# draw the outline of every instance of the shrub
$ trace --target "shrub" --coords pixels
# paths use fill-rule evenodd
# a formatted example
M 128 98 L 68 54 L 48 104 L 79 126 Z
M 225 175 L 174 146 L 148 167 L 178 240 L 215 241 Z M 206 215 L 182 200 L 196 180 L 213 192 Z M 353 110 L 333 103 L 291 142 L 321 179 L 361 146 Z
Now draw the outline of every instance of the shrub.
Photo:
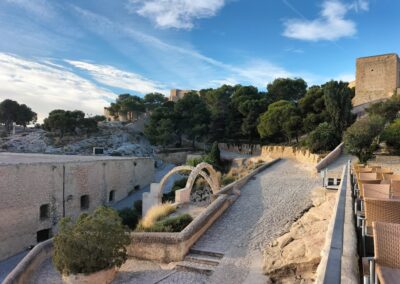
M 351 126 L 347 129 L 344 135 L 344 141 L 347 152 L 351 154 L 356 155 L 361 163 L 365 163 L 372 158 L 374 150 L 376 150 L 378 137 L 382 131 L 384 126 L 385 121 L 384 118 L 375 115 L 370 117 L 364 117 L 357 121 Z
M 176 207 L 171 203 L 162 203 L 164 204 L 157 205 L 150 208 L 144 217 L 140 220 L 138 225 L 137 230 L 141 231 L 145 231 L 147 229 L 151 227 L 158 221 L 176 211 Z
M 334 128 L 326 122 L 325 122 L 318 125 L 316 129 L 310 133 L 307 139 L 307 146 L 310 151 L 314 153 L 320 153 L 320 152 L 333 150 L 340 142 L 340 137 L 338 137 L 337 133 Z
M 60 273 L 65 275 L 82 273 L 87 274 L 114 267 L 119 267 L 126 261 L 127 257 L 126 247 L 130 242 L 130 238 L 128 233 L 122 224 L 121 219 L 116 211 L 110 208 L 104 207 L 99 207 L 91 215 L 85 214 L 81 214 L 75 224 L 68 218 L 63 218 L 60 223 L 59 233 L 54 237 L 54 245 L 53 262 L 56 268 Z
M 235 178 L 233 176 L 229 175 L 226 175 L 222 177 L 222 181 L 221 182 L 222 186 L 228 185 L 229 184 L 235 181 Z
M 381 136 L 382 140 L 386 142 L 388 146 L 395 148 L 396 152 L 400 152 L 400 119 L 396 119 L 396 120 L 386 127 Z
M 136 227 L 138 223 L 140 214 L 139 214 L 137 210 L 129 208 L 126 208 L 119 211 L 118 212 L 119 215 L 122 220 L 122 224 L 129 227 L 133 231 Z
M 398 94 L 393 96 L 389 99 L 388 100 L 375 103 L 369 106 L 366 111 L 370 116 L 374 115 L 378 115 L 383 117 L 384 118 L 386 122 L 391 122 L 398 117 L 398 116 L 400 109 L 400 97 Z
M 193 167 L 197 167 L 196 166 L 204 161 L 204 157 L 199 157 L 201 158 L 195 158 L 187 160 L 186 164 Z
M 180 232 L 194 219 L 188 214 L 183 214 L 178 216 L 166 218 L 155 223 L 150 227 L 144 229 L 143 231 L 150 232 Z

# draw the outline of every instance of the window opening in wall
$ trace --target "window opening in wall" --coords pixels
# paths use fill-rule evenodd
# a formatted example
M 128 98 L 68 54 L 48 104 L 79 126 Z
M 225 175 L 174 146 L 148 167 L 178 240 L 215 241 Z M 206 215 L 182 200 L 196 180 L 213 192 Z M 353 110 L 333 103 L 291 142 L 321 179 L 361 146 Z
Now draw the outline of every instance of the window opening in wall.
M 51 229 L 42 229 L 44 230 L 37 231 L 37 241 L 38 243 L 41 242 L 45 241 L 51 238 Z
M 111 190 L 109 194 L 109 202 L 113 202 L 115 198 L 115 190 Z
M 89 195 L 82 195 L 80 199 L 80 202 L 81 210 L 84 210 L 89 209 Z
M 50 218 L 50 206 L 49 204 L 45 204 L 40 206 L 40 219 L 43 220 Z
M 135 192 L 136 191 L 140 190 L 140 185 L 136 185 L 134 188 Z

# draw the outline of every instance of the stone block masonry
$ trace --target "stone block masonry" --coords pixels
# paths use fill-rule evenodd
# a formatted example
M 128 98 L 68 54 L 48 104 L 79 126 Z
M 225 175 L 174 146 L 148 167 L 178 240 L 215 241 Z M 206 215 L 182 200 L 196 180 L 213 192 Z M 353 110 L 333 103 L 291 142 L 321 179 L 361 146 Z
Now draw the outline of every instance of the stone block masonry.
M 126 158 L 81 156 L 44 155 L 36 154 L 21 154 L 1 153 L 0 158 L 0 248 L 0 261 L 25 249 L 51 237 L 57 230 L 57 223 L 61 217 L 66 216 L 77 218 L 82 212 L 90 212 L 100 205 L 106 205 L 120 200 L 128 195 L 132 190 L 146 186 L 151 182 L 154 174 L 154 161 L 149 158 L 138 158 L 134 157 Z
M 373 56 L 358 58 L 356 61 L 356 94 L 353 100 L 353 106 L 359 106 L 364 104 L 389 98 L 398 91 L 397 90 L 400 86 L 400 71 L 399 57 L 393 53 L 392 54 L 388 54 Z

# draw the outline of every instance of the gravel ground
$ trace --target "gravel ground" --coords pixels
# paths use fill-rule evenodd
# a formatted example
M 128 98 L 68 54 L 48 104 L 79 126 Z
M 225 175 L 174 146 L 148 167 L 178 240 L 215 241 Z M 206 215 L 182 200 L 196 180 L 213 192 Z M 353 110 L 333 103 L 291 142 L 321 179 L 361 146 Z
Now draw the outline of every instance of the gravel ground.
M 283 160 L 253 178 L 241 191 L 241 195 L 237 200 L 193 247 L 197 249 L 224 253 L 224 256 L 215 271 L 209 278 L 204 275 L 187 272 L 178 272 L 174 270 L 162 269 L 158 264 L 151 262 L 138 262 L 134 260 L 129 260 L 124 265 L 113 283 L 205 283 L 249 283 L 253 284 L 264 283 L 268 280 L 262 273 L 263 255 L 263 249 L 269 242 L 289 228 L 293 221 L 299 217 L 303 211 L 311 205 L 310 192 L 321 183 L 319 175 L 313 175 L 299 164 L 290 160 Z M 61 279 L 54 270 L 50 262 L 47 262 L 31 283 L 60 283 Z

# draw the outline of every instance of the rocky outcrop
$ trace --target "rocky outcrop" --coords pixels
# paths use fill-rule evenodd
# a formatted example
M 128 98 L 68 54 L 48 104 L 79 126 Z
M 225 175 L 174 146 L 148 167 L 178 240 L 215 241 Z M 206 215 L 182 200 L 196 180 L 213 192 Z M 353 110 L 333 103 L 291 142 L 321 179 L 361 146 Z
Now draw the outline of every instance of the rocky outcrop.
M 329 192 L 321 188 L 313 190 L 313 206 L 298 220 L 291 226 L 290 230 L 267 246 L 264 253 L 264 272 L 276 283 L 313 283 L 316 270 L 321 259 L 321 251 L 325 242 L 326 231 L 332 215 L 336 197 L 336 192 Z
M 91 155 L 94 147 L 104 147 L 104 155 L 127 156 L 137 156 L 144 157 L 153 155 L 153 149 L 142 133 L 137 131 L 134 125 L 115 122 L 99 123 L 99 131 L 88 136 L 84 135 L 69 136 L 60 139 L 55 135 L 40 129 L 33 129 L 4 138 L 0 142 L 0 150 L 11 152 L 36 153 L 63 154 L 68 154 Z

